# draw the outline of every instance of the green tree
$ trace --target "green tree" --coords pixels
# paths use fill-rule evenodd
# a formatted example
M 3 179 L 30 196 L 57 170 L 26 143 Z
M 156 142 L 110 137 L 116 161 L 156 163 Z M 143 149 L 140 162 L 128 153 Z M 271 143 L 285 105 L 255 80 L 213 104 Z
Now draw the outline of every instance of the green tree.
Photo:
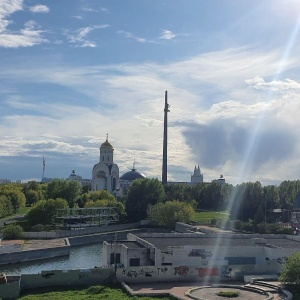
M 1 218 L 12 215 L 13 213 L 13 207 L 10 200 L 4 195 L 0 195 L 0 218 Z
M 11 191 L 7 191 L 6 194 L 7 197 L 10 201 L 12 205 L 13 209 L 13 213 L 17 213 L 20 208 L 25 207 L 26 201 L 25 195 L 21 191 L 17 190 L 9 190 Z
M 263 199 L 264 207 L 266 215 L 266 221 L 269 222 L 273 222 L 275 221 L 275 217 L 273 213 L 272 214 L 273 209 L 280 207 L 279 190 L 279 189 L 277 186 L 273 185 L 263 186 Z
M 128 191 L 127 198 L 125 205 L 127 216 L 130 221 L 137 221 L 145 219 L 147 216 L 147 208 L 149 204 L 153 205 L 165 201 L 165 192 L 164 188 L 162 184 L 158 179 L 154 178 L 151 179 L 145 178 L 141 179 L 136 179 L 130 186 Z
M 126 215 L 125 209 L 125 205 L 116 199 L 115 198 L 113 199 L 101 199 L 93 201 L 94 200 L 90 200 L 85 203 L 85 207 L 87 208 L 92 207 L 115 207 L 117 212 L 121 218 L 124 218 Z
M 80 183 L 76 181 L 72 180 L 71 180 L 54 179 L 54 180 L 49 183 L 48 183 L 46 191 L 46 198 L 49 199 L 54 199 L 61 198 L 66 199 L 67 202 L 70 208 L 74 207 L 75 203 L 80 199 L 82 190 Z
M 154 205 L 149 205 L 147 212 L 149 220 L 158 225 L 163 226 L 170 228 L 174 228 L 177 221 L 178 222 L 189 222 L 193 219 L 195 212 L 193 208 L 190 204 L 176 200 L 174 201 L 167 201 L 164 203 L 158 203 Z
M 43 199 L 44 195 L 43 194 L 42 188 L 42 184 L 38 182 L 34 181 L 30 181 L 26 183 L 25 183 L 23 187 L 23 192 L 25 196 L 26 200 L 26 205 L 30 206 L 38 201 Z
M 56 219 L 57 209 L 61 209 L 69 207 L 68 206 L 68 204 L 65 199 L 57 198 L 59 199 L 55 199 L 41 200 L 34 205 L 31 210 L 27 213 L 27 217 L 28 223 L 32 226 L 37 224 L 50 225 L 54 224 Z
M 109 192 L 105 190 L 100 190 L 102 191 L 93 191 L 86 193 L 82 194 L 81 199 L 83 204 L 89 201 L 106 200 L 115 201 L 116 199 L 114 195 L 113 195 Z
M 299 290 L 300 286 L 300 252 L 296 252 L 290 256 L 285 263 L 283 271 L 279 279 L 284 284 L 290 284 L 294 285 L 298 287 Z
M 177 200 L 186 202 L 190 202 L 194 199 L 192 191 L 193 191 L 193 186 L 190 185 L 185 183 L 180 183 L 178 184 L 173 184 L 165 185 L 166 201 Z
M 42 196 L 41 198 L 41 193 L 38 192 L 38 191 L 30 189 L 30 190 L 25 191 L 26 203 L 29 207 L 30 206 L 36 203 L 40 200 L 41 200 Z
M 4 228 L 2 232 L 3 234 L 3 239 L 8 240 L 22 239 L 23 235 L 23 230 L 21 226 L 19 225 L 14 224 L 10 224 Z

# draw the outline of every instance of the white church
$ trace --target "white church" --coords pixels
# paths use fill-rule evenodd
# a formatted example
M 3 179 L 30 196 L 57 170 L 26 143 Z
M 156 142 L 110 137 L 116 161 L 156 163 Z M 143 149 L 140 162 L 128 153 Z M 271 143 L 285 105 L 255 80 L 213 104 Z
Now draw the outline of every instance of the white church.
M 114 163 L 113 158 L 114 149 L 112 145 L 108 140 L 108 134 L 106 140 L 100 147 L 100 152 L 99 163 L 95 164 L 92 171 L 92 191 L 106 190 L 115 195 L 115 196 L 119 194 L 120 185 L 119 180 L 119 169 L 118 165 Z

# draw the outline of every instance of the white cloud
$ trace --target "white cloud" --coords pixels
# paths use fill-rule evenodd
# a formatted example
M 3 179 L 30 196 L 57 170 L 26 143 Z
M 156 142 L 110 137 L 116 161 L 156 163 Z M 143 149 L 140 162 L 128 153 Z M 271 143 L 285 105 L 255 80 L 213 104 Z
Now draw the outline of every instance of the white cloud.
M 31 21 L 26 22 L 24 28 L 20 30 L 20 34 L 10 34 L 8 33 L 4 34 L 0 34 L 0 47 L 11 48 L 25 47 L 32 46 L 43 43 L 47 42 L 47 39 L 44 39 L 41 34 L 44 32 L 35 28 L 39 25 L 37 25 L 36 22 L 31 20 Z
M 248 79 L 244 81 L 252 87 L 258 90 L 264 90 L 281 91 L 292 90 L 296 90 L 300 89 L 300 82 L 294 81 L 296 80 L 287 79 L 284 81 L 277 80 L 273 80 L 269 82 L 266 82 L 262 77 L 258 76 L 257 76 L 252 79 Z
M 79 20 L 83 20 L 83 17 L 78 15 L 74 16 L 71 16 L 74 18 Z
M 10 15 L 17 11 L 22 10 L 23 10 L 23 0 L 17 0 L 13 1 L 9 0 L 4 0 L 0 1 L 0 33 L 4 32 L 5 31 L 7 26 L 12 22 L 8 20 L 6 18 Z
M 16 70 L 0 69 L 0 76 L 20 83 L 49 83 L 66 87 L 79 95 L 85 102 L 84 106 L 66 102 L 59 98 L 51 104 L 42 103 L 38 107 L 29 96 L 22 95 L 22 101 L 9 99 L 4 103 L 6 107 L 12 106 L 12 114 L 5 117 L 0 125 L 0 131 L 12 137 L 24 137 L 17 143 L 24 143 L 28 149 L 34 149 L 29 145 L 38 139 L 51 144 L 51 151 L 57 155 L 70 151 L 70 156 L 78 154 L 91 157 L 96 163 L 99 153 L 99 146 L 105 138 L 107 131 L 115 149 L 115 160 L 119 164 L 121 172 L 129 168 L 134 158 L 141 162 L 139 170 L 150 176 L 161 176 L 161 167 L 164 91 L 168 89 L 170 109 L 169 117 L 169 165 L 181 166 L 184 174 L 170 173 L 169 177 L 178 180 L 189 180 L 186 171 L 199 164 L 205 175 L 205 181 L 216 178 L 221 174 L 233 181 L 239 174 L 240 162 L 244 149 L 238 148 L 240 137 L 248 138 L 243 133 L 255 132 L 254 128 L 259 120 L 263 129 L 264 136 L 278 137 L 274 132 L 279 128 L 287 128 L 287 140 L 294 147 L 291 140 L 293 129 L 300 126 L 297 114 L 300 108 L 298 83 L 290 79 L 281 82 L 283 94 L 267 98 L 262 89 L 259 93 L 244 82 L 260 73 L 260 78 L 247 83 L 262 86 L 267 83 L 262 78 L 276 74 L 276 66 L 280 56 L 276 51 L 263 54 L 251 49 L 231 49 L 229 50 L 203 54 L 182 61 L 165 64 L 150 64 L 93 65 L 81 68 L 44 66 L 29 66 Z M 214 149 L 219 151 L 209 152 L 210 161 L 219 161 L 218 168 L 210 166 L 202 154 L 196 155 L 185 139 L 184 131 L 190 128 L 201 129 L 194 137 L 201 144 L 202 139 L 214 145 L 214 141 L 225 139 L 224 144 L 235 152 L 229 153 L 215 145 Z M 273 164 L 273 169 L 265 167 L 271 164 L 263 147 L 257 147 L 263 154 L 259 161 L 259 168 L 249 175 L 252 179 L 269 181 L 276 180 L 278 172 L 286 179 L 293 177 L 296 173 L 281 164 Z M 287 167 L 300 155 L 300 149 L 291 148 L 290 158 L 280 156 L 286 149 L 273 147 L 273 155 L 280 163 L 285 158 Z M 83 44 L 91 29 L 83 28 L 77 32 Z M 291 58 L 286 65 L 297 69 L 300 63 Z M 205 132 L 219 134 L 217 139 L 215 135 L 206 136 Z M 293 87 L 294 94 L 290 95 L 288 87 Z M 9 151 L 9 146 L 4 146 L 1 151 Z M 235 144 L 230 142 L 236 136 Z M 75 135 L 83 138 L 70 138 Z M 262 146 L 268 146 L 265 140 Z M 218 160 L 218 156 L 222 156 L 222 160 Z M 271 81 L 266 84 L 275 83 Z
M 107 8 L 103 7 L 101 7 L 100 10 L 102 12 L 109 13 L 109 10 Z
M 120 30 L 116 32 L 118 33 L 116 34 L 122 34 L 124 37 L 135 40 L 139 42 L 144 43 L 146 42 L 146 39 L 144 38 L 139 37 L 135 36 L 131 33 L 126 31 Z
M 98 10 L 88 6 L 85 6 L 81 8 L 83 11 L 88 12 L 98 12 Z
M 42 4 L 38 5 L 32 6 L 29 8 L 31 12 L 36 13 L 49 13 L 50 10 L 48 6 L 44 5 L 40 5 Z
M 68 35 L 67 36 L 68 41 L 71 43 L 77 44 L 76 47 L 96 47 L 97 45 L 96 43 L 87 39 L 88 34 L 97 29 L 104 29 L 110 26 L 107 24 L 103 24 L 105 25 L 97 25 L 80 28 L 76 30 L 75 30 L 71 35 L 67 29 L 64 34 Z
M 170 40 L 174 38 L 175 38 L 175 34 L 173 34 L 173 32 L 169 30 L 163 30 L 162 35 L 161 34 L 160 39 L 163 39 Z
M 43 38 L 42 35 L 43 31 L 39 29 L 37 23 L 34 21 L 29 21 L 25 22 L 24 27 L 18 31 L 11 31 L 6 27 L 13 22 L 7 19 L 10 15 L 19 10 L 23 10 L 23 1 L 21 0 L 9 1 L 11 0 L 3 0 L 0 4 L 0 47 L 11 48 L 28 47 L 47 42 L 47 39 Z

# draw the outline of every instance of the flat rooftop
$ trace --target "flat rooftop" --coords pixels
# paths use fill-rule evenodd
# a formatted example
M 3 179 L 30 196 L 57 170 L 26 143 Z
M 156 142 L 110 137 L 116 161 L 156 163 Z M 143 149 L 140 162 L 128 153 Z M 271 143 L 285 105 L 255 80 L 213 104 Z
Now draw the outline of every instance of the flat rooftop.
M 195 236 L 177 235 L 169 235 L 169 236 L 165 234 L 161 236 L 159 235 L 156 236 L 152 235 L 143 235 L 136 234 L 147 242 L 152 244 L 163 251 L 171 247 L 190 246 L 210 246 L 235 247 L 242 246 L 247 247 L 264 246 L 272 248 L 295 249 L 300 249 L 300 241 L 293 240 L 279 236 L 277 237 L 260 237 L 249 235 L 245 236 L 220 234 L 215 236 L 201 235 Z
M 126 247 L 130 249 L 143 248 L 147 248 L 138 242 L 136 241 L 121 240 L 117 240 L 116 243 L 116 244 L 120 245 L 120 244 L 125 246 Z M 114 241 L 110 241 L 112 242 L 110 243 L 107 241 L 105 242 L 111 244 L 112 246 L 112 248 L 115 242 Z

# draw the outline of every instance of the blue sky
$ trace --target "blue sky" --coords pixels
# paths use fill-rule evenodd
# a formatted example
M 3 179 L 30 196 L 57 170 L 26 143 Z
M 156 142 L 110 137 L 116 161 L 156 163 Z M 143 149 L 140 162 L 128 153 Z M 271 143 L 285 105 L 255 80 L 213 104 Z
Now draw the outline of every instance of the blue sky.
M 199 165 L 206 181 L 211 181 L 223 174 L 227 182 L 234 184 L 246 181 L 260 181 L 264 184 L 277 184 L 284 180 L 300 179 L 300 138 L 298 131 L 300 124 L 300 64 L 299 53 L 300 2 L 291 0 L 230 1 L 126 0 L 113 1 L 89 0 L 52 0 L 46 1 L 24 0 L 1 0 L 0 8 L 0 178 L 14 180 L 40 180 L 42 173 L 42 161 L 45 156 L 47 177 L 67 178 L 72 170 L 85 178 L 91 178 L 92 168 L 99 160 L 99 147 L 109 133 L 109 142 L 115 146 L 114 159 L 119 166 L 121 174 L 131 169 L 134 159 L 136 167 L 148 177 L 161 178 L 164 94 L 168 90 L 170 108 L 169 119 L 168 180 L 173 181 L 189 181 L 195 165 Z

